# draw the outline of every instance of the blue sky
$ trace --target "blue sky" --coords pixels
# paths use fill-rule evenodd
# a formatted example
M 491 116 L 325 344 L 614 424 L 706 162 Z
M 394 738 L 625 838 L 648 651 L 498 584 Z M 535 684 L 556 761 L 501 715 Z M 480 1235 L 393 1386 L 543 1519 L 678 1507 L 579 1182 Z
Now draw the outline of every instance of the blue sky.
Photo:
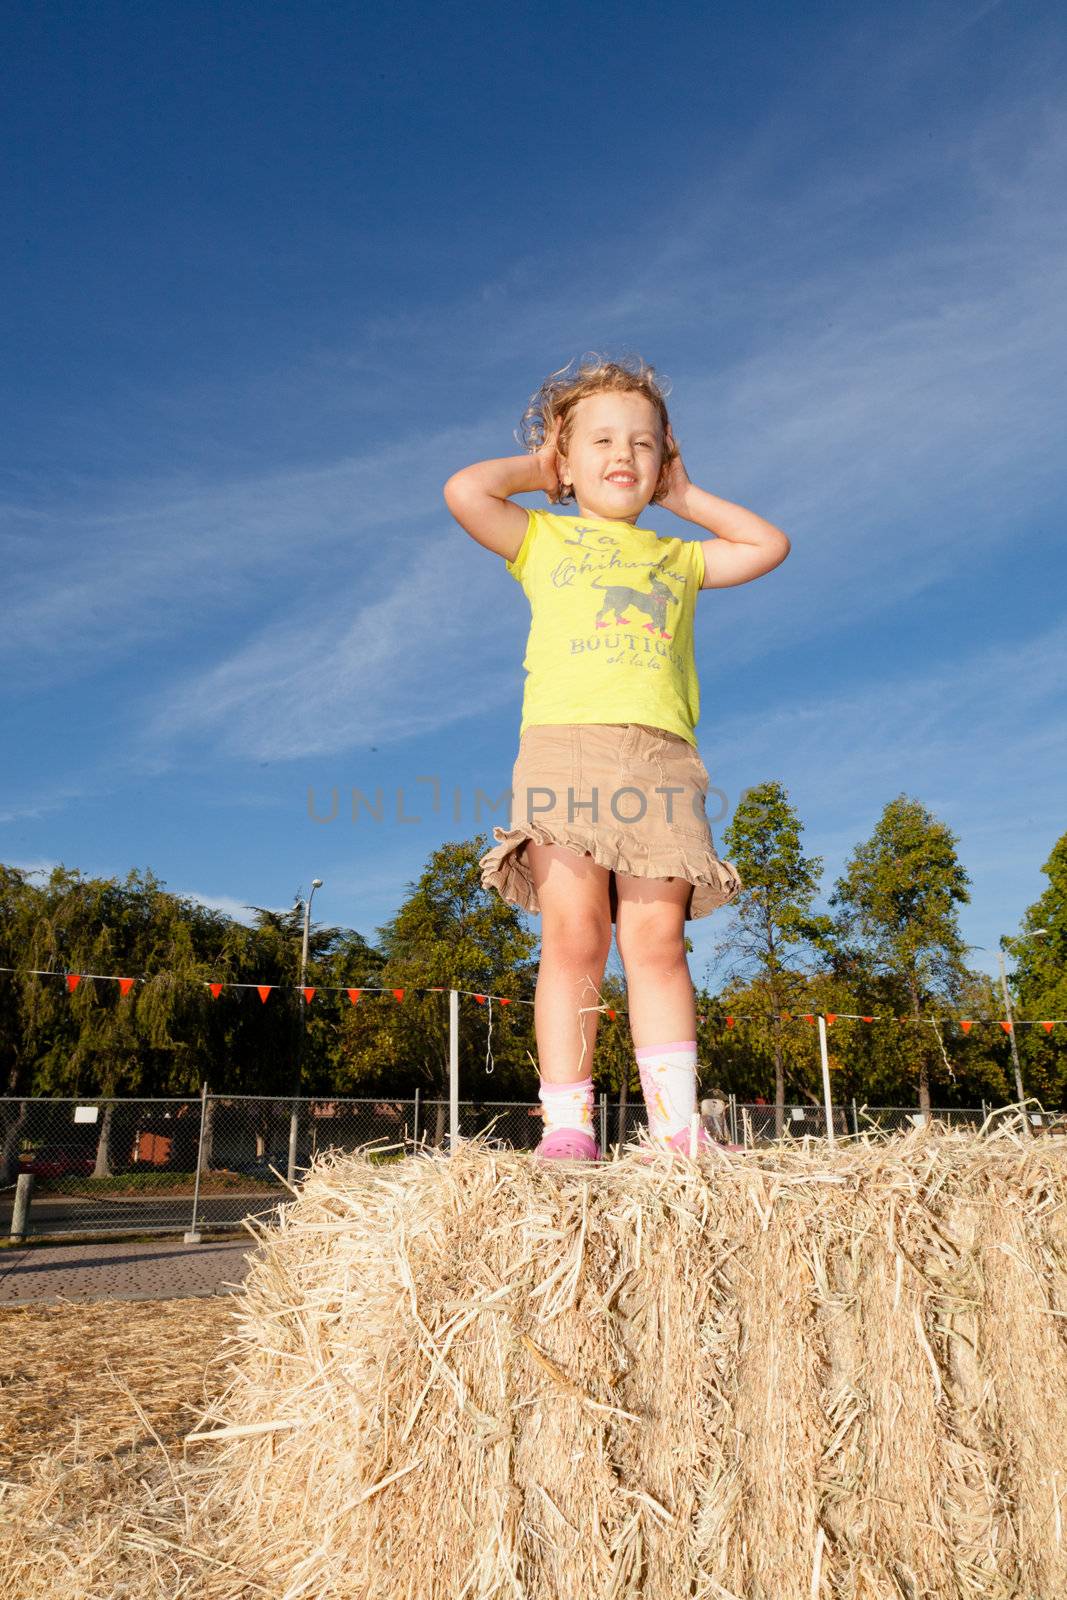
M 450 471 L 510 451 L 524 402 L 545 374 L 583 351 L 640 352 L 671 379 L 674 426 L 693 479 L 782 525 L 794 543 L 786 565 L 751 586 L 703 593 L 697 615 L 701 753 L 729 808 L 749 784 L 784 782 L 831 883 L 896 793 L 921 799 L 954 830 L 973 886 L 963 936 L 992 950 L 1046 884 L 1040 868 L 1066 825 L 1065 393 L 1067 32 L 1053 4 L 664 6 L 447 7 L 40 5 L 8 17 L 0 113 L 8 159 L 0 175 L 7 238 L 0 269 L 4 740 L 0 860 L 114 876 L 149 866 L 174 889 L 243 915 L 247 904 L 286 906 L 318 876 L 315 917 L 374 935 L 438 842 L 474 832 L 473 792 L 505 790 L 516 750 L 527 603 L 499 561 L 452 524 L 439 492 Z M 690 926 L 699 980 L 731 924 L 727 910 Z M 349 820 L 350 790 L 381 786 L 388 821 Z M 336 822 L 310 820 L 308 788 L 324 812 L 334 785 L 342 798 Z M 441 779 L 445 806 L 434 815 L 423 776 Z M 660 512 L 660 531 L 695 531 Z

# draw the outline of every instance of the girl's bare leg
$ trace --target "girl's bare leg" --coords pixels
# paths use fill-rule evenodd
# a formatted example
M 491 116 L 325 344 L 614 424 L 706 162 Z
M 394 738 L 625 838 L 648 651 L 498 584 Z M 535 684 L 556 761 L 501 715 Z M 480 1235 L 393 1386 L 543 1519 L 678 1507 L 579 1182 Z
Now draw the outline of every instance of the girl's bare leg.
M 695 997 L 685 949 L 685 913 L 692 886 L 684 879 L 647 879 L 617 873 L 616 940 L 626 976 L 631 1035 L 636 1049 L 696 1038 Z
M 541 954 L 535 997 L 535 1023 L 541 1079 L 548 1083 L 574 1083 L 590 1075 L 599 1014 L 595 1008 L 611 942 L 609 870 L 563 846 L 525 844 L 542 916 Z

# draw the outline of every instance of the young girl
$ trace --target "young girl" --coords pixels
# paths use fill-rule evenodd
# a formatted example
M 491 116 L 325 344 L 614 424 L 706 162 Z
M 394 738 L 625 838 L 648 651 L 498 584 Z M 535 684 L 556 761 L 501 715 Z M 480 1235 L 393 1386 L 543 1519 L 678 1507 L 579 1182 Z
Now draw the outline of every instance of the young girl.
M 544 1125 L 538 1156 L 596 1160 L 591 1067 L 599 1013 L 596 1007 L 614 924 L 627 984 L 630 1023 L 653 1144 L 686 1153 L 696 1094 L 696 1003 L 685 951 L 685 924 L 734 899 L 743 885 L 734 867 L 717 856 L 703 806 L 710 779 L 696 749 L 699 694 L 693 655 L 693 614 L 698 590 L 748 583 L 777 567 L 791 550 L 785 533 L 755 514 L 691 483 L 671 432 L 663 391 L 648 365 L 588 359 L 547 379 L 524 414 L 523 435 L 529 454 L 475 463 L 450 478 L 443 493 L 452 515 L 475 540 L 503 558 L 530 600 L 532 618 L 525 658 L 526 679 L 509 830 L 494 828 L 495 845 L 481 860 L 482 883 L 543 920 L 535 1014 Z M 663 507 L 710 535 L 691 540 L 659 535 L 639 522 L 650 503 Z M 574 501 L 577 517 L 522 508 L 510 496 L 543 490 L 552 506 Z

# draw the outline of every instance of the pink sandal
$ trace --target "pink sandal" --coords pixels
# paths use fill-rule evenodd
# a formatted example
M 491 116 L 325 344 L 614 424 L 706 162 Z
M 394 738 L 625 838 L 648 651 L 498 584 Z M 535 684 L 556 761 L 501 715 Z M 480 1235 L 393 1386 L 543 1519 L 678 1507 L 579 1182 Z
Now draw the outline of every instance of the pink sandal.
M 652 1151 L 642 1152 L 642 1159 L 647 1162 L 653 1161 L 658 1153 L 670 1153 L 688 1157 L 690 1153 L 690 1129 L 684 1128 L 679 1130 L 663 1145 L 656 1146 Z M 730 1143 L 721 1143 L 712 1139 L 702 1124 L 698 1130 L 697 1145 L 697 1155 L 745 1153 L 746 1146 Z
M 590 1161 L 600 1161 L 600 1151 L 596 1141 L 591 1135 L 569 1128 L 559 1128 L 546 1135 L 541 1141 L 534 1154 L 537 1159 L 556 1159 Z

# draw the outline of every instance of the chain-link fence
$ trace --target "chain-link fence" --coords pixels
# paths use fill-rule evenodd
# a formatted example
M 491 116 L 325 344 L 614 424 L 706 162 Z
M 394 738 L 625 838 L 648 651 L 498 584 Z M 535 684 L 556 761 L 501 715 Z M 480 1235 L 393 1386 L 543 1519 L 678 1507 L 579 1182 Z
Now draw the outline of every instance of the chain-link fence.
M 244 1219 L 268 1214 L 292 1196 L 289 1187 L 322 1151 L 373 1148 L 373 1158 L 387 1163 L 418 1148 L 449 1146 L 449 1101 L 393 1098 L 284 1098 L 204 1095 L 192 1099 L 0 1099 L 0 1237 L 59 1237 L 215 1233 L 239 1228 Z M 701 1102 L 705 1125 L 714 1139 L 750 1147 L 827 1136 L 826 1109 L 816 1105 L 786 1105 L 780 1119 L 774 1105 L 741 1103 L 731 1098 Z M 497 1147 L 533 1150 L 542 1135 L 539 1104 L 466 1100 L 459 1105 L 459 1135 L 464 1139 L 481 1136 Z M 834 1137 L 887 1136 L 913 1128 L 924 1116 L 914 1108 L 874 1107 L 853 1102 L 833 1108 Z M 595 1130 L 603 1148 L 637 1140 L 646 1120 L 640 1098 L 623 1107 L 601 1095 L 595 1110 Z M 927 1115 L 937 1125 L 978 1130 L 1018 1111 L 983 1106 L 978 1109 L 934 1109 Z M 1030 1118 L 1033 1133 L 1067 1137 L 1067 1116 L 1033 1111 Z

